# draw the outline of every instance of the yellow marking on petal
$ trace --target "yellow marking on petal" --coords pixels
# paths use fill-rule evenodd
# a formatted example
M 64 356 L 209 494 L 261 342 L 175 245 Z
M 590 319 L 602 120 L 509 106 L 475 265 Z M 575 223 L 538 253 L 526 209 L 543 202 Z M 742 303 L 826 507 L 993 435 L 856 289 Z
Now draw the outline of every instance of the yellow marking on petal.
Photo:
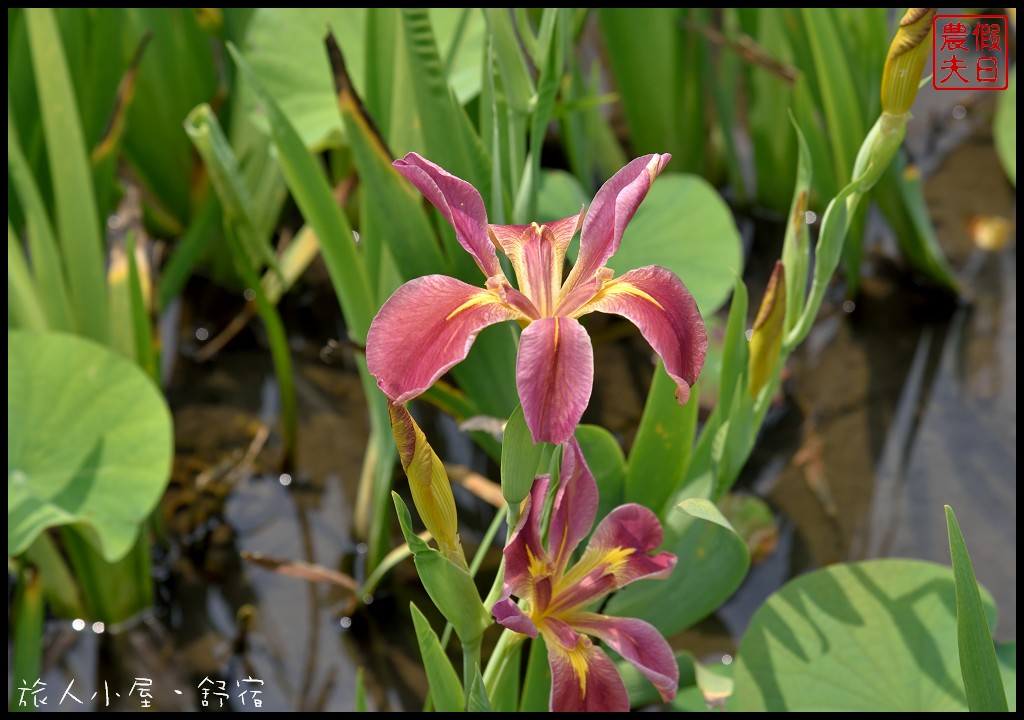
M 587 678 L 586 674 L 589 666 L 585 650 L 579 647 L 566 651 L 567 658 L 571 666 L 573 671 L 576 675 L 580 686 L 581 696 L 585 698 L 587 689 Z
M 608 564 L 607 572 L 618 576 L 621 572 L 629 557 L 635 553 L 635 548 L 616 547 L 609 550 L 601 560 Z
M 468 309 L 476 306 L 493 303 L 501 303 L 500 299 L 489 293 L 481 293 L 473 296 L 455 309 L 444 319 L 446 323 L 456 316 Z
M 571 649 L 565 649 L 551 631 L 541 627 L 549 650 L 555 652 L 567 661 L 579 684 L 581 696 L 585 698 L 587 689 L 587 671 L 589 667 L 588 652 L 592 645 L 591 640 L 584 635 L 579 635 L 579 641 L 576 647 Z
M 649 294 L 630 283 L 619 281 L 603 288 L 594 295 L 593 299 L 588 302 L 570 315 L 570 317 L 577 318 L 593 311 L 591 307 L 606 297 L 610 297 L 619 294 L 628 294 L 639 298 L 645 300 L 664 312 L 665 310 L 663 306 Z
M 528 570 L 530 574 L 534 578 L 547 575 L 549 571 L 545 563 L 534 555 L 528 546 L 525 547 L 528 560 Z
M 617 547 L 601 550 L 591 547 L 584 554 L 576 564 L 565 575 L 558 579 L 552 594 L 555 597 L 580 582 L 593 571 L 603 565 L 604 575 L 613 575 L 617 578 L 629 556 L 635 553 L 635 548 Z

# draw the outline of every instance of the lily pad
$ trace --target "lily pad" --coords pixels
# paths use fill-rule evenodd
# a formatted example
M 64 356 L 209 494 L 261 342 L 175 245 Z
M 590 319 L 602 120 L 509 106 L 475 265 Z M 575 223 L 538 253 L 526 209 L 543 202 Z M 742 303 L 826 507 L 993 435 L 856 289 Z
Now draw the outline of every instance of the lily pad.
M 836 565 L 799 577 L 774 594 L 754 616 L 740 646 L 736 670 L 735 709 L 742 711 L 955 711 L 968 710 L 958 659 L 954 579 L 950 568 L 917 560 L 886 559 Z M 983 601 L 990 628 L 995 624 L 994 602 L 983 590 Z
M 8 332 L 8 556 L 20 554 L 48 527 L 79 523 L 90 529 L 105 560 L 116 561 L 132 547 L 140 524 L 156 506 L 169 478 L 173 448 L 171 416 L 161 392 L 135 364 L 101 345 L 79 337 L 61 333 L 35 333 L 13 330 Z

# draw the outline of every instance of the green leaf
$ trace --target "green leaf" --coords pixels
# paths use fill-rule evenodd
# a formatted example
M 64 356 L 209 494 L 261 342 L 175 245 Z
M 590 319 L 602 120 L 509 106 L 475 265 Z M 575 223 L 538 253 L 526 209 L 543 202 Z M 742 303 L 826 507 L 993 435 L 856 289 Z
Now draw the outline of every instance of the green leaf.
M 282 285 L 286 283 L 275 253 L 267 237 L 262 237 L 255 221 L 255 210 L 233 152 L 211 108 L 207 105 L 199 105 L 186 119 L 185 130 L 202 158 L 221 203 L 225 233 L 232 256 L 245 283 L 255 293 L 257 306 L 267 332 L 280 392 L 286 457 L 291 462 L 297 449 L 297 412 L 290 350 L 282 321 L 274 303 L 269 300 L 258 274 L 264 263 L 273 268 Z
M 999 661 L 1003 684 L 1006 694 L 1007 703 L 1010 711 L 1016 712 L 1016 642 L 1009 642 L 996 644 L 996 651 Z
M 506 656 L 493 681 L 489 679 L 487 684 L 492 712 L 515 712 L 519 707 L 522 643 L 516 643 Z
M 83 334 L 104 343 L 109 333 L 103 251 L 104 246 L 86 145 L 60 36 L 53 10 L 45 8 L 32 8 L 25 11 L 51 175 L 56 207 L 56 227 L 67 269 L 72 306 L 77 316 L 77 326 Z
M 639 618 L 649 622 L 665 635 L 672 635 L 692 625 L 712 612 L 733 593 L 745 577 L 749 564 L 749 554 L 744 543 L 709 499 L 696 497 L 684 500 L 679 506 L 680 512 L 671 512 L 665 521 L 665 539 L 661 548 L 677 555 L 678 563 L 672 574 L 666 580 L 643 580 L 632 584 L 613 596 L 606 606 L 606 614 Z
M 516 407 L 506 424 L 502 446 L 501 465 L 501 481 L 502 491 L 506 501 L 511 506 L 516 506 L 524 500 L 529 493 L 539 469 L 542 459 L 553 451 L 553 446 L 548 443 L 534 443 L 521 406 Z
M 701 172 L 703 165 L 706 137 L 702 104 L 698 99 L 702 79 L 697 64 L 701 40 L 683 30 L 684 12 L 675 8 L 603 8 L 597 11 L 605 47 L 630 130 L 632 144 L 638 153 L 669 152 L 675 156 L 678 169 L 689 172 Z
M 398 117 L 397 112 L 391 119 L 407 127 L 411 124 L 418 126 L 422 135 L 426 156 L 449 172 L 471 183 L 487 198 L 490 190 L 490 164 L 479 137 L 465 112 L 452 95 L 428 12 L 422 8 L 404 8 L 401 14 L 406 61 L 412 86 L 412 98 L 414 102 L 411 116 Z M 414 148 L 400 147 L 395 150 L 401 153 Z M 409 95 L 409 87 L 403 87 L 400 92 Z
M 380 392 L 375 380 L 369 373 L 364 358 L 359 357 L 356 365 L 370 417 L 370 435 L 361 475 L 357 501 L 356 518 L 359 537 L 366 537 L 369 548 L 368 566 L 374 569 L 384 557 L 390 548 L 389 537 L 390 532 L 388 494 L 391 488 L 397 456 L 394 438 L 390 424 L 387 398 Z M 367 503 L 364 515 L 366 519 L 360 526 L 360 502 Z
M 729 210 L 718 194 L 708 183 L 699 177 L 668 173 L 659 177 L 627 227 L 618 251 L 607 263 L 619 276 L 631 269 L 653 264 L 668 268 L 679 276 L 693 295 L 703 315 L 713 314 L 727 298 L 735 277 L 743 272 L 739 234 Z
M 9 326 L 35 331 L 44 331 L 48 329 L 48 323 L 42 299 L 35 289 L 19 242 L 8 220 L 8 284 Z
M 539 69 L 538 86 L 535 105 L 530 120 L 529 151 L 521 181 L 516 193 L 512 218 L 517 222 L 535 221 L 541 176 L 541 158 L 548 128 L 554 108 L 555 100 L 564 72 L 563 44 L 559 33 L 570 20 L 569 9 L 546 8 L 541 23 L 542 29 L 540 43 L 541 51 L 536 59 Z
M 621 659 L 616 656 L 616 664 L 630 699 L 631 707 L 640 707 L 662 702 L 657 690 L 646 677 L 633 664 Z M 691 652 L 681 651 L 675 651 L 674 658 L 679 670 L 679 680 L 678 685 L 679 693 L 696 685 L 696 662 Z
M 576 178 L 571 174 L 563 170 L 549 170 L 542 172 L 541 176 L 537 210 L 537 220 L 540 224 L 568 217 L 579 213 L 581 208 L 588 205 L 590 200 Z
M 1007 711 L 1007 703 L 994 646 L 979 588 L 964 539 L 952 508 L 946 504 L 945 511 L 956 593 L 956 631 L 961 671 L 969 708 L 973 711 Z
M 365 671 L 363 666 L 359 666 L 356 676 L 355 705 L 356 712 L 368 712 L 365 679 Z
M 564 116 L 562 130 L 570 167 L 578 178 L 582 179 L 588 188 L 596 191 L 598 179 L 610 177 L 627 162 L 624 151 L 601 106 L 610 102 L 613 96 L 602 93 L 606 85 L 604 64 L 596 59 L 592 60 L 585 69 L 570 48 L 566 52 L 569 64 L 568 83 L 562 92 Z M 571 46 L 570 38 L 566 38 L 562 41 Z
M 816 75 L 818 96 L 825 117 L 836 183 L 840 186 L 853 176 L 855 159 L 866 129 L 862 98 L 858 96 L 854 70 L 859 53 L 848 53 L 845 47 L 838 14 L 832 8 L 801 8 L 804 34 L 810 53 L 810 63 L 803 66 L 807 71 Z M 854 293 L 859 282 L 863 223 L 863 214 L 851 211 L 850 223 L 853 229 L 850 240 L 842 245 L 847 280 Z
M 603 518 L 616 507 L 624 502 L 627 479 L 627 469 L 624 455 L 619 443 L 611 433 L 602 427 L 594 425 L 580 425 L 576 428 L 575 436 L 597 484 L 599 501 L 596 518 Z
M 954 575 L 949 568 L 916 560 L 888 559 L 836 565 L 795 578 L 772 596 L 754 616 L 740 645 L 736 670 L 736 711 L 955 711 L 967 709 L 957 656 Z M 994 624 L 994 604 L 986 592 L 984 602 L 990 625 Z
M 723 344 L 721 372 L 719 382 L 719 413 L 729 412 L 732 405 L 732 397 L 737 387 L 746 387 L 744 376 L 749 366 L 749 345 L 745 333 L 747 320 L 748 296 L 746 286 L 737 275 L 734 279 L 734 289 L 727 322 Z M 709 432 L 706 424 L 702 434 Z
M 281 275 L 280 267 L 269 237 L 261 234 L 255 220 L 255 208 L 249 190 L 242 176 L 239 164 L 214 112 L 209 105 L 203 104 L 193 109 L 185 119 L 184 128 L 203 161 L 212 184 L 221 202 L 224 222 L 231 224 L 246 253 L 245 260 L 253 271 L 258 271 L 265 265 L 272 267 Z
M 474 665 L 467 690 L 467 710 L 470 712 L 491 712 L 492 710 L 478 665 Z
M 448 269 L 423 206 L 423 198 L 393 166 L 389 151 L 383 144 L 355 91 L 339 64 L 335 75 L 342 80 L 338 100 L 361 185 L 361 238 L 368 248 L 388 248 L 406 280 L 434 273 L 447 273 Z M 381 295 L 386 289 L 378 287 Z M 392 287 L 385 291 L 390 295 Z
M 630 454 L 625 490 L 625 501 L 638 503 L 650 508 L 660 515 L 669 499 L 682 483 L 695 437 L 699 406 L 699 389 L 695 386 L 686 405 L 680 406 L 675 396 L 676 384 L 664 369 L 663 363 L 658 360 L 639 427 Z
M 803 133 L 794 118 L 790 116 L 791 123 L 797 139 L 798 151 L 796 179 L 790 209 L 788 214 L 781 258 L 785 269 L 785 292 L 787 300 L 785 314 L 785 332 L 789 332 L 795 325 L 804 306 L 807 290 L 807 282 L 810 264 L 810 243 L 806 215 L 809 205 L 813 166 L 810 151 Z
M 342 145 L 344 138 L 330 63 L 324 50 L 324 39 L 330 30 L 335 36 L 344 53 L 353 82 L 361 88 L 366 76 L 367 8 L 357 7 L 307 8 L 292 7 L 260 7 L 253 16 L 243 48 L 247 61 L 267 93 L 280 108 L 310 150 L 321 151 Z
M 462 686 L 458 676 L 428 621 L 414 603 L 410 603 L 410 608 L 424 669 L 427 675 L 431 696 L 438 712 L 462 712 L 465 708 L 465 699 Z
M 245 55 L 268 92 L 292 123 L 307 147 L 318 150 L 339 146 L 347 139 L 336 101 L 331 71 L 323 50 L 323 41 L 329 29 L 334 33 L 345 55 L 353 82 L 359 94 L 364 95 L 378 125 L 386 130 L 389 126 L 391 93 L 395 91 L 394 62 L 398 13 L 393 8 L 260 8 L 253 14 L 243 47 Z M 479 64 L 483 46 L 484 22 L 478 10 L 470 12 L 460 33 L 459 21 L 465 10 L 457 8 L 431 8 L 429 12 L 442 54 L 447 58 L 447 77 L 461 102 L 467 101 L 480 92 Z M 402 86 L 400 92 L 409 93 L 409 86 Z
M 483 11 L 494 46 L 495 55 L 507 103 L 516 113 L 525 114 L 530 111 L 531 102 L 536 92 L 516 36 L 510 13 L 504 8 L 484 8 Z
M 841 190 L 829 203 L 824 214 L 815 251 L 814 269 L 812 283 L 803 311 L 785 341 L 787 354 L 807 336 L 820 308 L 833 274 L 838 266 L 846 236 L 850 228 L 851 218 L 862 196 L 860 192 L 860 183 L 856 179 Z
M 26 551 L 24 557 L 28 564 L 35 568 L 41 573 L 45 600 L 51 613 L 57 617 L 68 620 L 87 616 L 88 611 L 85 606 L 79 585 L 72 574 L 67 561 L 53 537 L 47 533 L 41 533 Z
M 793 158 L 797 151 L 795 138 L 788 132 L 787 121 L 794 94 L 792 81 L 777 71 L 791 68 L 793 53 L 786 35 L 784 14 L 774 9 L 742 8 L 737 11 L 742 32 L 755 40 L 767 58 L 771 58 L 774 65 L 763 63 L 745 63 L 746 115 L 752 146 L 758 204 L 780 213 L 785 212 L 796 175 Z
M 449 83 L 459 103 L 464 105 L 480 94 L 482 81 L 480 69 L 487 35 L 486 23 L 481 10 L 476 8 L 430 8 L 431 21 L 438 40 L 439 48 L 445 60 L 445 67 Z
M 26 679 L 39 677 L 42 666 L 43 629 L 45 617 L 45 605 L 43 595 L 43 580 L 39 572 L 33 567 L 22 567 L 18 573 L 11 616 L 13 623 L 12 655 L 10 661 L 10 670 L 12 677 Z M 18 706 L 24 691 L 11 689 L 10 712 L 33 710 L 33 706 Z
M 223 59 L 214 60 L 214 46 L 208 32 L 199 26 L 196 11 L 191 8 L 136 7 L 117 11 L 124 14 L 129 47 L 134 49 L 145 33 L 153 33 L 139 66 L 134 99 L 129 109 L 123 143 L 125 153 L 138 180 L 148 191 L 144 195 L 150 210 L 157 210 L 171 220 L 175 234 L 190 222 L 192 206 L 193 156 L 188 138 L 180 129 L 187 115 L 199 103 L 215 103 L 218 90 L 218 70 L 223 64 Z
M 1016 67 L 1014 64 L 1009 77 L 1009 85 L 1006 91 L 999 95 L 994 123 L 994 138 L 997 151 L 1002 165 L 1011 182 L 1015 187 L 1016 147 Z
M 41 531 L 52 526 L 80 523 L 90 528 L 105 559 L 113 561 L 125 554 L 135 540 L 139 525 L 157 504 L 169 477 L 173 443 L 170 414 L 161 393 L 135 364 L 86 339 L 59 333 L 30 333 L 9 330 L 8 369 L 9 524 L 8 553 L 11 557 L 24 551 Z
M 42 196 L 19 144 L 11 113 L 9 111 L 8 134 L 8 173 L 24 213 L 27 233 L 28 256 L 31 260 L 32 277 L 39 292 L 39 300 L 45 310 L 49 327 L 56 330 L 73 330 L 73 318 L 57 241 Z
M 484 629 L 491 624 L 491 617 L 484 607 L 472 578 L 469 573 L 431 548 L 413 532 L 408 508 L 397 493 L 391 493 L 401 528 L 407 542 L 413 553 L 417 571 L 425 589 L 437 608 L 452 625 L 456 633 L 465 646 L 478 642 Z
M 530 645 L 519 710 L 521 712 L 545 712 L 550 709 L 551 675 L 546 646 L 542 635 L 530 640 Z
M 248 80 L 258 100 L 266 112 L 281 165 L 289 187 L 306 220 L 314 229 L 320 241 L 321 252 L 340 302 L 349 332 L 355 341 L 363 342 L 376 309 L 363 262 L 355 247 L 351 227 L 335 201 L 326 176 L 279 107 L 265 90 L 253 71 L 234 47 L 229 45 L 229 50 L 240 71 Z M 318 43 L 318 48 L 322 52 L 322 44 Z
M 368 10 L 364 8 L 258 8 L 249 24 L 243 49 L 253 71 L 268 95 L 275 101 L 301 138 L 305 146 L 315 151 L 341 146 L 344 139 L 341 118 L 335 96 L 332 74 L 323 43 L 328 30 L 334 33 L 345 54 L 351 76 L 358 87 L 363 88 L 367 18 Z
M 854 67 L 847 60 L 841 33 L 837 25 L 834 11 L 829 8 L 804 8 L 802 12 L 805 35 L 813 61 L 810 67 L 815 74 L 831 142 L 833 163 L 837 182 L 841 183 L 852 176 L 854 158 L 866 133 L 866 129 L 854 79 Z
M 373 119 L 377 127 L 387 134 L 391 127 L 392 102 L 395 91 L 394 83 L 398 80 L 395 75 L 396 52 L 393 46 L 399 36 L 399 10 L 395 8 L 368 8 L 366 20 L 365 62 L 366 74 L 361 96 L 366 103 L 369 114 Z M 345 53 L 349 48 L 341 48 Z
M 193 218 L 185 234 L 181 237 L 169 259 L 162 269 L 156 301 L 158 310 L 162 311 L 168 308 L 171 302 L 182 292 L 210 238 L 221 223 L 220 205 L 215 193 L 208 193 L 202 206 Z

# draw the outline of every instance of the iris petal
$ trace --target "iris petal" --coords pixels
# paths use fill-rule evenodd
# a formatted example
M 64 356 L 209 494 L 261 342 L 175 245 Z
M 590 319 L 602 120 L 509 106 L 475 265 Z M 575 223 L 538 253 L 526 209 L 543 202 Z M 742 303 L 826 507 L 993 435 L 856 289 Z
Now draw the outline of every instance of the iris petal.
M 665 551 L 653 556 L 649 554 L 661 544 L 663 537 L 662 527 L 655 514 L 649 508 L 632 503 L 617 507 L 603 519 L 596 529 L 578 566 L 586 567 L 588 563 L 606 563 L 610 573 L 614 575 L 616 587 L 622 587 L 637 579 L 653 577 L 666 578 L 676 564 L 676 556 Z
M 564 570 L 573 551 L 592 529 L 598 506 L 598 491 L 596 482 L 587 464 L 576 439 L 572 438 L 564 447 L 559 486 L 555 497 L 550 520 L 548 545 L 553 564 L 559 573 Z
M 367 340 L 367 363 L 370 373 L 376 377 L 380 388 L 395 403 L 403 403 L 421 394 L 449 369 L 464 359 L 480 330 L 498 322 L 523 317 L 522 313 L 502 302 L 497 293 L 480 289 L 444 275 L 430 275 L 413 280 L 401 286 L 383 306 L 371 324 Z
M 552 680 L 550 707 L 554 712 L 627 712 L 629 708 L 629 699 L 623 682 L 615 666 L 603 651 L 593 646 L 587 637 L 579 636 L 579 643 L 575 648 L 568 650 L 548 641 L 548 651 Z
M 606 283 L 593 299 L 573 314 L 578 316 L 594 311 L 621 315 L 634 323 L 662 359 L 666 370 L 677 384 L 677 397 L 681 405 L 688 401 L 690 388 L 696 381 L 704 362 L 707 349 L 707 337 L 704 324 L 694 298 L 675 274 L 660 266 L 648 266 L 627 272 L 622 276 Z
M 550 563 L 541 541 L 541 519 L 550 481 L 548 476 L 541 476 L 536 478 L 530 493 L 525 502 L 520 519 L 504 549 L 505 567 L 504 581 L 507 588 L 518 597 L 532 597 L 533 577 L 548 574 Z
M 416 153 L 408 153 L 405 157 L 394 162 L 393 166 L 407 178 L 440 212 L 455 230 L 459 243 L 473 256 L 485 277 L 489 278 L 501 272 L 496 253 L 488 235 L 486 209 L 479 193 L 471 184 L 449 173 Z
M 653 154 L 634 159 L 621 169 L 601 187 L 594 199 L 583 223 L 581 237 L 580 252 L 575 265 L 566 281 L 562 294 L 567 294 L 579 283 L 588 281 L 617 251 L 626 227 L 657 177 L 671 158 L 669 154 Z
M 556 317 L 537 320 L 528 325 L 521 336 L 516 369 L 517 386 L 526 421 L 535 442 L 565 443 L 572 436 L 590 399 L 593 382 L 593 350 L 590 339 L 582 325 L 573 318 Z
M 667 702 L 675 696 L 678 687 L 679 669 L 669 644 L 652 625 L 637 619 L 605 616 L 593 613 L 580 613 L 572 618 L 572 627 L 601 639 L 642 672 L 657 688 L 663 700 Z
M 515 601 L 506 595 L 495 604 L 492 609 L 492 615 L 495 621 L 503 626 L 516 632 L 534 638 L 538 637 L 538 629 L 531 619 L 519 608 Z

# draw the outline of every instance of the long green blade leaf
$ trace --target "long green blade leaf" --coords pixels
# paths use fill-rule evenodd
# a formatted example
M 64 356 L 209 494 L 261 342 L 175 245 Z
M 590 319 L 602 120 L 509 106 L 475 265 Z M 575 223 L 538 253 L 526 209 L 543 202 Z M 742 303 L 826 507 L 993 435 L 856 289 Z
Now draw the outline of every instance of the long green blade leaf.
M 1008 711 L 1007 703 L 993 641 L 977 582 L 965 542 L 952 508 L 946 504 L 945 511 L 956 593 L 957 621 L 957 637 L 961 670 L 969 708 L 975 712 Z
M 13 613 L 14 623 L 13 655 L 10 667 L 15 685 L 23 681 L 27 684 L 31 682 L 30 678 L 38 678 L 41 672 L 42 656 L 43 625 L 45 614 L 42 577 L 34 568 L 23 568 L 19 574 L 15 593 Z M 20 690 L 15 687 L 11 689 L 10 712 L 34 710 L 34 704 L 30 698 L 26 705 L 20 705 L 27 695 L 31 697 L 31 691 Z
M 8 134 L 8 172 L 24 213 L 27 232 L 28 255 L 32 260 L 32 274 L 51 329 L 73 331 L 73 318 L 56 238 L 42 196 L 19 144 L 11 113 L 9 111 Z
M 698 387 L 694 387 L 686 405 L 680 407 L 675 397 L 676 384 L 668 375 L 660 361 L 657 366 L 634 443 L 630 453 L 624 500 L 647 506 L 660 515 L 668 500 L 684 479 L 696 430 L 698 410 Z
M 73 307 L 78 317 L 78 325 L 84 335 L 105 343 L 109 333 L 101 224 L 96 206 L 93 183 L 86 145 L 59 31 L 53 10 L 45 8 L 29 8 L 25 12 L 56 205 L 56 224 L 67 267 Z
M 32 283 L 27 265 L 18 240 L 8 219 L 8 284 L 9 326 L 36 331 L 46 330 L 48 326 L 46 315 L 41 302 Z
M 517 406 L 506 424 L 501 456 L 501 482 L 503 494 L 507 503 L 511 506 L 516 506 L 525 499 L 532 486 L 542 459 L 546 453 L 550 453 L 552 446 L 547 443 L 534 443 L 521 406 Z
M 414 603 L 409 603 L 421 656 L 428 680 L 432 699 L 438 712 L 462 712 L 465 708 L 465 697 L 458 675 L 446 655 L 435 633 L 426 618 Z
M 251 86 L 270 123 L 271 132 L 279 153 L 279 159 L 289 187 L 306 220 L 315 230 L 320 241 L 322 254 L 341 304 L 343 314 L 350 333 L 356 342 L 365 342 L 366 334 L 376 310 L 363 262 L 357 251 L 350 226 L 334 199 L 326 176 L 280 109 L 265 90 L 260 80 L 235 47 L 229 44 L 229 50 L 239 69 Z

